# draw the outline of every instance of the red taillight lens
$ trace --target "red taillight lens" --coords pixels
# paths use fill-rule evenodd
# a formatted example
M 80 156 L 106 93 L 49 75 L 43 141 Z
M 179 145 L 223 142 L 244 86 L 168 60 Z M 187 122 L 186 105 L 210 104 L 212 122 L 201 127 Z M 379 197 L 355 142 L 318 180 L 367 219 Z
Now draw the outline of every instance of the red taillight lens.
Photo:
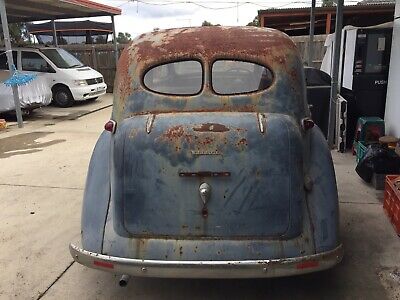
M 319 262 L 317 261 L 306 261 L 304 262 L 298 263 L 296 266 L 297 269 L 302 269 L 315 268 L 319 266 Z
M 96 267 L 97 266 L 105 268 L 112 269 L 114 268 L 114 265 L 112 263 L 101 261 L 94 260 L 93 263 Z
M 111 120 L 110 120 L 104 125 L 104 129 L 107 131 L 112 132 L 110 133 L 115 133 L 116 128 L 117 124 L 115 121 Z
M 302 125 L 303 129 L 307 131 L 308 130 L 314 127 L 315 124 L 314 121 L 309 118 L 306 118 L 302 119 Z

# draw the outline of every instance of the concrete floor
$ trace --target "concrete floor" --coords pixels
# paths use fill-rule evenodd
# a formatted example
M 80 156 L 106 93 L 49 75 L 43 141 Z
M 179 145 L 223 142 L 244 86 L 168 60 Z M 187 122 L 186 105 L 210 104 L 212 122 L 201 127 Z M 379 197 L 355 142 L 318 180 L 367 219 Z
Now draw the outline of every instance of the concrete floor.
M 105 122 L 110 118 L 110 95 L 90 104 L 84 104 L 68 109 L 49 107 L 43 108 L 27 119 L 25 128 L 18 130 L 14 124 L 6 131 L 0 131 L 0 298 L 45 299 L 266 299 L 400 299 L 400 241 L 382 210 L 382 192 L 378 192 L 365 185 L 354 172 L 354 158 L 350 154 L 342 155 L 333 152 L 340 196 L 341 235 L 345 248 L 345 256 L 343 262 L 332 270 L 300 277 L 259 280 L 186 280 L 164 279 L 132 279 L 126 288 L 117 287 L 117 276 L 86 268 L 72 261 L 68 249 L 69 242 L 79 240 L 81 203 L 87 168 L 92 150 Z

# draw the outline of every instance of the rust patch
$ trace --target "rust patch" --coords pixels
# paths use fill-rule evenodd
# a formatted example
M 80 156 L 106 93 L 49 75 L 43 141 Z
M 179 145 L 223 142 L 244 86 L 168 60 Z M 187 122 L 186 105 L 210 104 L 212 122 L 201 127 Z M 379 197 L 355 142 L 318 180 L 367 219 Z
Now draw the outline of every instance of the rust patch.
M 237 144 L 239 146 L 247 146 L 248 145 L 247 140 L 246 138 L 243 138 L 239 140 Z
M 201 126 L 199 127 L 194 127 L 193 129 L 194 131 L 203 132 L 224 132 L 229 131 L 229 128 L 224 125 L 216 123 L 204 123 L 206 124 L 201 124 Z
M 275 52 L 279 55 L 278 49 L 283 49 L 295 51 L 295 44 L 285 35 L 278 31 L 273 29 L 249 27 L 230 27 L 214 26 L 212 27 L 191 28 L 179 29 L 170 29 L 149 33 L 135 40 L 133 49 L 137 52 L 138 60 L 146 64 L 151 61 L 168 59 L 172 57 L 181 57 L 190 53 L 196 53 L 200 55 L 204 58 L 209 58 L 217 56 L 223 53 L 231 56 L 235 56 L 239 54 L 250 55 L 257 57 L 261 53 L 268 53 Z M 278 63 L 281 63 L 278 59 Z
M 130 60 L 130 56 L 129 47 L 128 45 L 123 51 L 119 59 L 117 69 L 117 77 L 116 82 L 118 82 L 118 84 L 117 91 L 121 100 L 125 100 L 131 93 L 131 83 L 132 81 L 129 72 Z
M 198 144 L 206 146 L 206 145 L 210 145 L 213 144 L 214 140 L 213 139 L 209 137 L 205 137 L 205 138 L 198 141 Z
M 164 137 L 170 140 L 178 139 L 182 137 L 184 134 L 184 128 L 181 126 L 175 126 L 170 128 L 164 133 Z

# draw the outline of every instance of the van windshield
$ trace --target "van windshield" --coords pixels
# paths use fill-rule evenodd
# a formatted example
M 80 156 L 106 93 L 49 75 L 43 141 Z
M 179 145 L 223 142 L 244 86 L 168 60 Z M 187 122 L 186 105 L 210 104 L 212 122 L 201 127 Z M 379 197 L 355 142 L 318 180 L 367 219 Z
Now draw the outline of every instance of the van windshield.
M 59 48 L 57 49 L 41 49 L 41 52 L 45 54 L 58 68 L 66 69 L 67 68 L 75 68 L 84 67 L 84 64 L 77 59 L 77 58 L 67 51 L 63 49 Z

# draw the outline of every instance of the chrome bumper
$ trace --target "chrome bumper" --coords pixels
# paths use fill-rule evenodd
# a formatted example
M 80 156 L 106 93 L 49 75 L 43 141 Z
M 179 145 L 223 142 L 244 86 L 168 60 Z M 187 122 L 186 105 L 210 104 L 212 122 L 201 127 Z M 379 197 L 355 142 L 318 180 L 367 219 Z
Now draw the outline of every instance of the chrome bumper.
M 343 249 L 342 244 L 330 251 L 312 255 L 292 258 L 261 260 L 227 261 L 178 261 L 156 260 L 147 260 L 116 257 L 90 252 L 70 244 L 70 253 L 75 261 L 85 266 L 118 274 L 123 274 L 141 277 L 187 278 L 260 278 L 289 276 L 309 273 L 324 270 L 332 267 L 341 261 L 343 254 Z

